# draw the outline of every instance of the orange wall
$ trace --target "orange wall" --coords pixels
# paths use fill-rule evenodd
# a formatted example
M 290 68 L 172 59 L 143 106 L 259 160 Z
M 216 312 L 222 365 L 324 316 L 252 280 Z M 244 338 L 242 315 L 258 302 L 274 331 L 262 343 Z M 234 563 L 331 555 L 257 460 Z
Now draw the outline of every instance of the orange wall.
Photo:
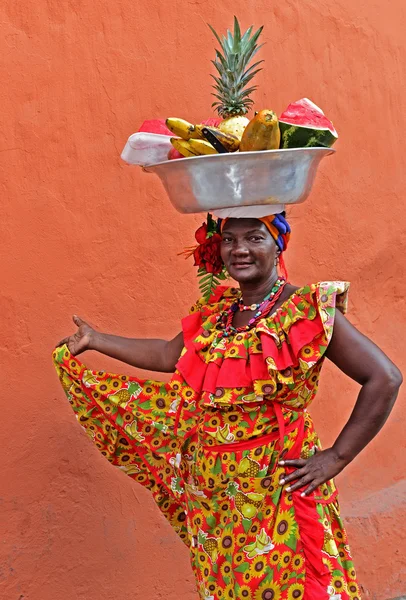
M 178 115 L 194 121 L 211 115 L 210 77 L 213 40 L 206 21 L 223 31 L 237 13 L 244 26 L 265 24 L 263 57 L 267 63 L 258 78 L 257 106 L 282 111 L 288 103 L 307 95 L 321 105 L 339 129 L 338 154 L 323 163 L 311 199 L 291 212 L 294 234 L 288 262 L 293 283 L 338 277 L 352 281 L 350 320 L 385 349 L 401 368 L 405 366 L 405 154 L 402 147 L 405 128 L 405 0 L 383 3 L 377 0 L 194 1 L 126 0 L 39 0 L 35 2 L 1 1 L 0 149 L 2 200 L 0 204 L 1 283 L 0 296 L 0 343 L 2 431 L 0 598 L 6 600 L 118 600 L 125 597 L 197 600 L 187 553 L 142 488 L 137 487 L 103 460 L 77 425 L 49 362 L 52 345 L 73 329 L 69 315 L 76 312 L 106 331 L 137 336 L 171 336 L 179 330 L 179 320 L 197 295 L 193 266 L 176 255 L 192 238 L 199 216 L 179 216 L 169 203 L 157 178 L 122 164 L 119 157 L 127 137 L 147 118 Z M 366 598 L 380 600 L 406 593 L 404 445 L 405 413 L 403 396 L 381 436 L 339 477 L 342 501 Z M 328 364 L 313 412 L 326 445 L 332 442 L 348 416 L 358 388 Z M 88 365 L 123 370 L 124 366 L 88 353 Z

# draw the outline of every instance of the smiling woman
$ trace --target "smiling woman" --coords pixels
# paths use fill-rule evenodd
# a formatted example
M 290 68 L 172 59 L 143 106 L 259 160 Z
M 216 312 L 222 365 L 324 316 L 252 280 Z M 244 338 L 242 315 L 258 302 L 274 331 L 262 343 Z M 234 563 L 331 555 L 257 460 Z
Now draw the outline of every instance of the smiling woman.
M 221 255 L 228 271 L 231 276 L 238 275 L 238 281 L 242 277 L 253 283 L 262 277 L 265 271 L 270 279 L 274 274 L 274 267 L 276 263 L 276 257 L 280 252 L 265 224 L 255 219 L 246 219 L 246 222 L 236 219 L 227 219 L 222 229 L 222 238 Z
M 172 341 L 130 339 L 99 333 L 75 315 L 76 333 L 62 340 L 53 354 L 59 378 L 79 421 L 105 457 L 135 481 L 151 490 L 157 505 L 190 550 L 192 566 L 202 600 L 226 599 L 273 600 L 356 600 L 361 598 L 347 538 L 339 513 L 334 477 L 360 452 L 382 427 L 396 398 L 402 378 L 397 368 L 374 344 L 355 329 L 345 318 L 349 284 L 345 282 L 324 282 L 298 287 L 287 282 L 282 260 L 291 231 L 283 213 L 266 217 L 225 218 L 215 233 L 199 227 L 198 243 L 209 247 L 207 235 L 217 235 L 206 256 L 209 271 L 215 261 L 218 270 L 224 266 L 240 288 L 218 287 L 209 299 L 200 299 L 182 321 L 182 331 Z M 362 387 L 351 417 L 332 447 L 323 450 L 307 409 L 316 395 L 321 369 L 326 357 Z M 89 348 L 141 368 L 174 373 L 169 383 L 89 371 L 75 356 Z

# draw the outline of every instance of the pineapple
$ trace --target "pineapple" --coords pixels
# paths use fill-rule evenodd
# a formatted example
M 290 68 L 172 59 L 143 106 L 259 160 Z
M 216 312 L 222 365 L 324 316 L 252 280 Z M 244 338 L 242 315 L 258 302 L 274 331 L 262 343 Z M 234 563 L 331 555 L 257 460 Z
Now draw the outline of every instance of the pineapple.
M 216 562 L 218 554 L 218 542 L 216 538 L 207 537 L 207 534 L 199 530 L 198 537 L 198 543 L 202 546 L 204 551 L 209 557 L 212 563 Z
M 109 395 L 109 400 L 118 405 L 126 404 L 132 399 L 133 395 L 137 394 L 141 390 L 141 386 L 135 382 L 129 383 L 127 388 L 124 388 L 113 394 Z
M 258 462 L 248 457 L 244 457 L 241 461 L 238 468 L 238 475 L 241 477 L 257 477 L 260 470 L 260 466 Z
M 240 141 L 245 128 L 250 120 L 245 116 L 253 104 L 250 94 L 256 90 L 256 86 L 246 87 L 260 69 L 256 69 L 262 60 L 254 63 L 251 67 L 247 68 L 249 63 L 261 46 L 256 45 L 263 28 L 262 26 L 252 35 L 252 25 L 242 36 L 238 20 L 234 16 L 234 34 L 227 30 L 227 37 L 220 37 L 211 25 L 209 26 L 220 45 L 222 52 L 216 49 L 216 58 L 213 62 L 219 76 L 211 75 L 216 82 L 213 86 L 215 90 L 213 94 L 217 100 L 212 105 L 223 119 L 218 128 L 224 133 L 235 135 Z
M 300 457 L 302 459 L 308 459 L 313 454 L 308 443 L 305 443 L 302 448 L 301 450 Z
M 263 494 L 251 493 L 246 494 L 240 491 L 237 484 L 231 481 L 228 486 L 227 491 L 228 496 L 234 498 L 235 506 L 237 510 L 244 518 L 248 519 L 252 519 L 257 513 L 262 504 L 264 496 Z

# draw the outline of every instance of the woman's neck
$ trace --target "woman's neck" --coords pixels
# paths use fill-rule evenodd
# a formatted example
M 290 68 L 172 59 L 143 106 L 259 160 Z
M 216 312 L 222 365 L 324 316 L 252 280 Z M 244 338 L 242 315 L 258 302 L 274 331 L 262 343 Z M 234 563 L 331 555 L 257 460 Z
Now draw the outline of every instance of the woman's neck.
M 270 274 L 269 278 L 260 283 L 240 283 L 240 288 L 242 295 L 243 303 L 247 306 L 260 303 L 271 291 L 275 284 L 278 278 L 278 273 L 275 271 Z

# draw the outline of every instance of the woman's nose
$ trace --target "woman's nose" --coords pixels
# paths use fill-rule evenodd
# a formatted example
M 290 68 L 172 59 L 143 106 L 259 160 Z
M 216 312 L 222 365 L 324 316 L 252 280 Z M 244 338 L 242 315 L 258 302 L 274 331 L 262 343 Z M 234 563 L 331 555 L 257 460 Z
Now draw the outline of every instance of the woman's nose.
M 248 254 L 248 249 L 244 243 L 245 242 L 239 242 L 237 240 L 233 248 L 233 254 L 239 256 Z

